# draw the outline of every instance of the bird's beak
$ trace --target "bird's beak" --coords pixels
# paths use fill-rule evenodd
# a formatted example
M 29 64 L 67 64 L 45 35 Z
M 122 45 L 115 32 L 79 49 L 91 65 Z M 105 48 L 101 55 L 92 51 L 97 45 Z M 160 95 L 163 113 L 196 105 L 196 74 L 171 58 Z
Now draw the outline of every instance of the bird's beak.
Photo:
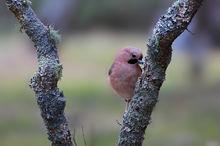
M 138 64 L 143 65 L 144 63 L 143 58 L 142 60 L 138 60 Z

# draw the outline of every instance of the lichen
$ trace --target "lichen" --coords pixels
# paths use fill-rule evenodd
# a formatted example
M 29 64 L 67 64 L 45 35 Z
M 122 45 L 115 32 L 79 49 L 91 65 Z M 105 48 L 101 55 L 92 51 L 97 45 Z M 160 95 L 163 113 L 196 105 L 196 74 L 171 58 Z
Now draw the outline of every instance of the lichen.
M 54 26 L 53 28 L 50 24 L 48 27 L 49 38 L 50 36 L 51 41 L 55 43 L 57 45 L 61 42 L 62 38 L 60 34 L 59 35 L 59 31 L 54 29 Z
M 22 0 L 22 3 L 25 5 L 30 5 L 28 6 L 32 5 L 32 2 L 29 0 Z
M 63 70 L 62 64 L 55 64 L 54 66 L 54 70 L 56 78 L 59 80 L 62 78 L 62 68 Z
M 58 63 L 54 60 L 49 59 L 51 58 L 40 57 L 39 60 L 39 68 L 46 69 L 45 71 L 48 73 L 49 73 L 55 76 L 56 79 L 59 80 L 62 78 L 62 71 L 63 67 L 62 69 L 62 64 Z M 44 74 L 44 70 L 43 72 L 38 72 Z

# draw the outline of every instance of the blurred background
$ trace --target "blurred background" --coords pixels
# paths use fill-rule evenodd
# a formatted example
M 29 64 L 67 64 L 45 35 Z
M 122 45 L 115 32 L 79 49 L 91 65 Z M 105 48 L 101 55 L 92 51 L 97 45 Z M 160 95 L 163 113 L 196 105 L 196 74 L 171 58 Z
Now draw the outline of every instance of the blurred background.
M 121 122 L 121 118 L 124 110 L 124 102 L 113 93 L 106 81 L 107 73 L 116 52 L 120 48 L 127 46 L 135 46 L 141 48 L 146 52 L 146 41 L 154 26 L 160 15 L 164 13 L 168 7 L 172 4 L 173 0 L 99 0 L 33 0 L 33 7 L 37 14 L 46 25 L 51 25 L 58 29 L 63 36 L 63 40 L 59 47 L 61 61 L 64 67 L 62 80 L 59 83 L 59 87 L 63 90 L 67 100 L 66 115 L 69 121 L 69 124 L 72 134 L 75 130 L 76 139 L 79 146 L 83 145 L 82 135 L 84 130 L 86 141 L 88 146 L 112 146 L 116 144 L 120 127 L 117 121 Z M 160 93 L 159 101 L 152 115 L 152 123 L 147 130 L 144 146 L 220 146 L 220 127 L 219 125 L 220 117 L 219 113 L 220 107 L 220 23 L 219 15 L 220 11 L 220 1 L 215 0 L 205 2 L 191 24 L 181 37 L 176 40 L 173 46 L 173 54 L 172 61 L 167 70 L 167 76 Z M 25 35 L 19 31 L 20 27 L 15 19 L 7 9 L 3 1 L 0 1 L 0 118 L 0 136 L 1 146 L 49 146 L 50 142 L 47 139 L 46 130 L 41 119 L 39 110 L 34 97 L 34 94 L 27 84 L 29 80 L 37 68 L 36 55 L 32 44 Z

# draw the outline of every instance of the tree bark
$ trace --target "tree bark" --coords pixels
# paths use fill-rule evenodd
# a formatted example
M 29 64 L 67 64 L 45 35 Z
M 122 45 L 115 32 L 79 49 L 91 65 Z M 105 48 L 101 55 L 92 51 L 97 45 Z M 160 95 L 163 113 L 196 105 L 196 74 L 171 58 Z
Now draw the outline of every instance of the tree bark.
M 193 17 L 201 5 L 204 0 L 176 0 L 172 6 L 167 10 L 166 14 L 162 15 L 155 26 L 152 34 L 147 43 L 148 49 L 147 56 L 145 57 L 145 61 L 142 75 L 136 85 L 135 93 L 133 98 L 129 106 L 128 111 L 124 113 L 123 120 L 123 125 L 121 129 L 119 138 L 118 142 L 118 146 L 141 146 L 143 142 L 144 138 L 145 131 L 147 127 L 151 121 L 151 115 L 154 108 L 158 100 L 159 91 L 161 86 L 165 79 L 165 73 L 168 66 L 170 62 L 172 53 L 172 48 L 171 46 L 173 42 L 187 27 L 191 21 Z
M 64 114 L 65 105 L 66 101 L 62 91 L 61 92 L 57 86 L 57 81 L 61 78 L 62 74 L 62 66 L 59 61 L 56 44 L 58 41 L 59 37 L 56 32 L 52 27 L 46 27 L 37 17 L 31 7 L 31 2 L 28 0 L 6 0 L 6 4 L 11 12 L 13 13 L 21 25 L 21 29 L 25 31 L 28 36 L 33 42 L 36 48 L 37 54 L 38 64 L 38 70 L 32 78 L 30 82 L 30 86 L 34 91 L 36 95 L 36 99 L 38 104 L 41 111 L 41 115 L 44 121 L 46 127 L 49 140 L 52 142 L 52 146 L 73 146 L 71 139 L 71 135 L 68 126 L 67 121 Z

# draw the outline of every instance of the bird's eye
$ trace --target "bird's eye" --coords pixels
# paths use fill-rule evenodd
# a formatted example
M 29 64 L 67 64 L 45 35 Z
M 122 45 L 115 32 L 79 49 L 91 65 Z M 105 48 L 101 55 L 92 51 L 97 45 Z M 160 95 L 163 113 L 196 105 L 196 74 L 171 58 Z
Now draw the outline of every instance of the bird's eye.
M 142 54 L 139 58 L 139 60 L 142 60 L 143 58 Z
M 136 55 L 132 54 L 132 58 L 136 58 Z

